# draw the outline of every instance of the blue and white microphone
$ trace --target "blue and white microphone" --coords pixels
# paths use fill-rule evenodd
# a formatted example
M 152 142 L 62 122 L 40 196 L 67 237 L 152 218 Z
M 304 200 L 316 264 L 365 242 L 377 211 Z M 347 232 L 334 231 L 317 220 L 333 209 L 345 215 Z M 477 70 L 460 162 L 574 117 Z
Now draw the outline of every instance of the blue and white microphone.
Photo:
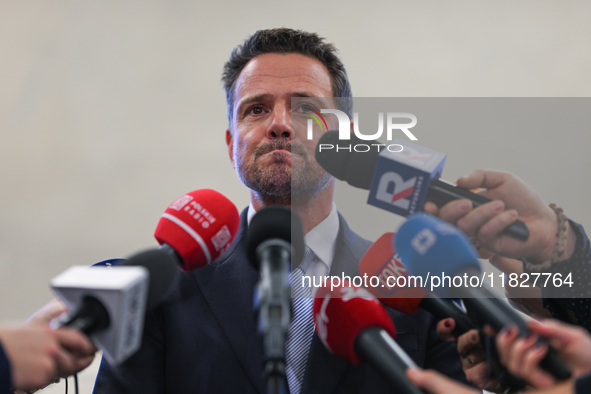
M 420 276 L 423 280 L 423 285 L 431 284 L 430 288 L 441 297 L 462 298 L 469 314 L 478 326 L 490 325 L 497 332 L 508 326 L 516 326 L 521 337 L 527 336 L 529 332 L 526 322 L 514 309 L 493 294 L 484 282 L 476 250 L 466 236 L 454 226 L 428 214 L 419 213 L 408 217 L 407 221 L 399 228 L 395 241 L 396 250 L 406 265 L 410 275 Z M 555 349 L 549 346 L 547 354 L 539 365 L 559 380 L 565 380 L 571 376 L 571 372 L 558 355 Z M 478 277 L 478 283 L 472 281 L 472 277 Z M 438 286 L 433 286 L 436 277 Z M 454 278 L 462 280 L 454 282 Z

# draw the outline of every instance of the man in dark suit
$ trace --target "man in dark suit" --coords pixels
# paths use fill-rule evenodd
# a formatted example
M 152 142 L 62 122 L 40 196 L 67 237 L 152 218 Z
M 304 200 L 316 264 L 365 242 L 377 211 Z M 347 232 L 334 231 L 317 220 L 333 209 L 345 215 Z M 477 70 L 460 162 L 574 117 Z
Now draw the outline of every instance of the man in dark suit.
M 351 231 L 333 203 L 334 181 L 314 160 L 314 151 L 318 136 L 311 140 L 306 139 L 303 131 L 292 128 L 292 115 L 303 109 L 292 107 L 292 97 L 352 97 L 344 67 L 336 55 L 334 47 L 315 34 L 287 29 L 257 31 L 234 51 L 225 66 L 223 78 L 227 95 L 229 122 L 226 137 L 229 155 L 240 179 L 250 189 L 251 205 L 241 214 L 241 227 L 233 244 L 225 254 L 212 264 L 190 273 L 183 274 L 177 288 L 155 312 L 148 316 L 142 349 L 117 369 L 102 363 L 95 389 L 96 393 L 209 393 L 265 393 L 262 363 L 262 340 L 257 334 L 255 315 L 252 308 L 253 290 L 260 275 L 246 262 L 244 236 L 250 218 L 260 209 L 269 205 L 290 206 L 300 216 L 305 236 L 305 243 L 313 251 L 312 258 L 301 267 L 306 276 L 359 275 L 358 263 L 370 244 Z M 330 354 L 314 333 L 310 344 L 304 374 L 288 384 L 291 393 L 385 393 L 393 391 L 392 387 L 367 366 L 352 366 Z M 390 311 L 398 332 L 397 341 L 420 366 L 436 369 L 456 379 L 464 380 L 459 357 L 453 345 L 442 341 L 437 337 L 434 318 L 423 311 L 411 316 Z M 340 108 L 350 115 L 351 108 Z

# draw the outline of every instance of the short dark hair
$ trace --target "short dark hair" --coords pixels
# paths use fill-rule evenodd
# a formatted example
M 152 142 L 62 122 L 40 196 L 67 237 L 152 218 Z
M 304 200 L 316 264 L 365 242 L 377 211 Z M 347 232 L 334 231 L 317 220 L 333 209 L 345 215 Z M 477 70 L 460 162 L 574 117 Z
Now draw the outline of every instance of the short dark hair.
M 248 62 L 257 56 L 268 53 L 291 54 L 301 54 L 320 61 L 328 70 L 330 76 L 333 97 L 352 98 L 352 92 L 344 66 L 336 54 L 337 50 L 332 44 L 325 42 L 325 39 L 317 34 L 286 28 L 277 28 L 257 31 L 246 39 L 243 44 L 238 46 L 232 51 L 229 60 L 225 63 L 222 78 L 226 94 L 229 121 L 231 124 L 233 112 L 233 104 L 236 82 L 241 72 Z M 339 100 L 345 108 L 340 108 L 351 117 L 352 109 L 352 100 Z

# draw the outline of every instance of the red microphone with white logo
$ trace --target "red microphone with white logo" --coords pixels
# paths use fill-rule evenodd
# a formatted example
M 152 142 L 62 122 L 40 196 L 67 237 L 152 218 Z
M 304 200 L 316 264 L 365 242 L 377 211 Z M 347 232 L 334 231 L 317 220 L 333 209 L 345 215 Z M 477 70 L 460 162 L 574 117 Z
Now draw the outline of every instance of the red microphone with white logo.
M 423 393 L 406 378 L 405 371 L 410 367 L 417 366 L 414 362 L 393 339 L 396 334 L 395 328 L 388 314 L 379 302 L 365 288 L 357 287 L 338 287 L 330 291 L 328 287 L 318 288 L 314 301 L 314 317 L 317 334 L 328 350 L 338 357 L 354 364 L 365 362 L 372 366 L 384 379 L 391 383 L 398 393 L 419 394 Z
M 186 194 L 176 199 L 166 210 L 159 221 L 154 234 L 162 249 L 166 251 L 173 256 L 183 271 L 190 271 L 201 267 L 215 260 L 229 247 L 237 232 L 240 220 L 238 212 L 234 204 L 219 192 L 209 189 L 199 189 Z
M 429 312 L 439 319 L 451 318 L 455 320 L 454 334 L 458 336 L 475 327 L 467 314 L 449 300 L 445 300 L 420 287 L 420 278 L 409 276 L 406 266 L 402 263 L 394 248 L 395 233 L 388 232 L 384 234 L 369 248 L 360 261 L 359 268 L 362 275 L 374 276 L 379 279 L 378 286 L 371 286 L 367 289 L 384 304 L 398 311 L 408 314 L 413 314 L 421 308 Z

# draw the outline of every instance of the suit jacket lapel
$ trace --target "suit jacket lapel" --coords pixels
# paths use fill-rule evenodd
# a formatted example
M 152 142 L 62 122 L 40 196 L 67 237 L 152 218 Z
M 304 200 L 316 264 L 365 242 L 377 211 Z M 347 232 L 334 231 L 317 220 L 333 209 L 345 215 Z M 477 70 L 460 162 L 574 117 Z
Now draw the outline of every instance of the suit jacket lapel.
M 261 339 L 258 334 L 256 317 L 253 311 L 253 298 L 254 288 L 259 279 L 259 274 L 250 265 L 246 259 L 246 254 L 244 248 L 246 224 L 246 210 L 241 213 L 241 225 L 235 240 L 229 250 L 215 262 L 195 272 L 194 277 L 204 297 L 243 368 L 257 390 L 262 394 L 266 392 L 263 380 L 262 356 L 263 352 Z
M 302 393 L 330 393 L 334 392 L 338 384 L 346 374 L 351 365 L 331 354 L 326 348 L 315 332 L 314 334 L 308 360 L 304 379 Z M 352 278 L 359 274 L 358 264 L 365 251 L 371 243 L 360 238 L 351 232 L 348 226 L 339 213 L 339 232 L 336 243 L 334 256 L 330 271 L 331 276 L 340 276 L 343 274 Z

